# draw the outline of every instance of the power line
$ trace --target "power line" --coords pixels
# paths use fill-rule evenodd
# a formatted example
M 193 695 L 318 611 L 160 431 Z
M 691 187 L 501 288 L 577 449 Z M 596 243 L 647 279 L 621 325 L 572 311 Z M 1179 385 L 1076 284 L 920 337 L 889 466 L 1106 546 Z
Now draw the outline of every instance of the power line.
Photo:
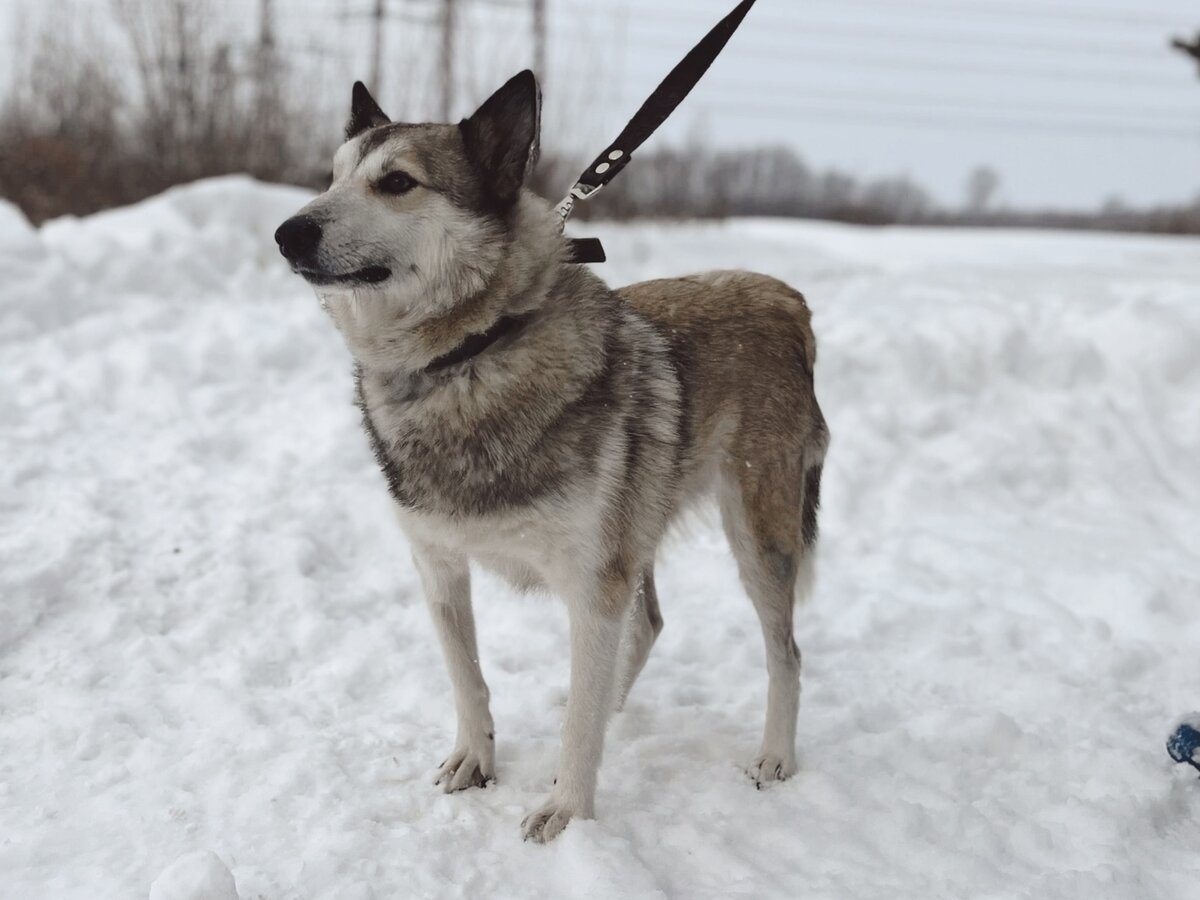
M 888 27 L 843 23 L 798 21 L 768 20 L 757 22 L 765 30 L 793 32 L 798 35 L 826 35 L 874 41 L 884 40 L 897 45 L 924 44 L 995 48 L 1007 50 L 1040 51 L 1101 56 L 1111 59 L 1133 56 L 1156 57 L 1161 56 L 1161 40 L 1132 43 L 1098 43 L 1091 40 L 1081 43 L 1077 36 L 1065 36 L 1061 39 L 1042 39 L 1017 35 L 984 35 L 968 33 L 920 32 L 902 27 Z M 638 15 L 640 20 L 662 24 L 699 21 L 694 17 L 660 10 Z
M 1137 25 L 1149 27 L 1177 27 L 1180 23 L 1175 16 L 1165 13 L 1147 13 L 1145 9 L 1103 10 L 1085 6 L 1048 8 L 1044 5 L 1001 3 L 973 0 L 968 5 L 940 0 L 906 0 L 902 11 L 909 13 L 916 9 L 948 13 L 970 18 L 974 16 L 1053 20 L 1089 25 Z M 868 10 L 896 12 L 898 4 L 884 0 L 824 0 L 836 4 L 839 11 Z M 818 3 L 822 0 L 809 0 Z
M 776 118 L 783 114 L 792 114 L 864 124 L 936 125 L 951 128 L 1010 130 L 1014 128 L 1036 129 L 1045 132 L 1104 134 L 1112 136 L 1184 140 L 1200 144 L 1200 130 L 1184 128 L 1157 127 L 1142 125 L 1130 127 L 1099 121 L 986 116 L 965 118 L 942 114 L 936 111 L 898 111 L 894 109 L 849 109 L 842 105 L 834 106 L 793 103 L 783 104 L 745 103 L 701 101 L 698 105 L 731 116 L 750 114 L 758 116 L 769 114 Z
M 937 108 L 956 108 L 962 111 L 973 112 L 998 110 L 1022 113 L 1049 113 L 1067 115 L 1085 115 L 1158 119 L 1134 124 L 1158 124 L 1177 123 L 1181 117 L 1196 116 L 1200 108 L 1147 105 L 1116 107 L 1106 107 L 1090 104 L 1048 103 L 998 100 L 964 97 L 950 97 L 929 93 L 828 89 L 816 86 L 807 91 L 813 100 L 840 100 L 910 104 L 923 104 Z M 737 103 L 733 96 L 724 97 L 724 91 L 741 98 L 753 95 L 754 86 L 736 82 L 730 83 L 722 82 L 719 93 L 702 95 Z
M 860 48 L 831 49 L 826 46 L 812 51 L 794 45 L 790 47 L 740 42 L 738 46 L 745 53 L 776 60 L 829 62 L 868 68 L 932 70 L 942 72 L 961 71 L 1024 78 L 1128 84 L 1133 83 L 1145 83 L 1158 85 L 1175 84 L 1175 80 L 1168 77 L 1150 75 L 1147 71 L 1098 69 L 991 65 L 956 60 L 938 61 L 897 57 L 876 57 L 854 56 Z M 661 48 L 663 38 L 639 34 L 630 37 L 630 43 Z
M 1165 14 L 1146 15 L 1144 10 L 1132 11 L 1105 11 L 1080 7 L 1072 8 L 986 3 L 973 0 L 967 6 L 941 0 L 907 0 L 903 5 L 887 0 L 825 0 L 826 4 L 835 5 L 837 12 L 854 14 L 875 12 L 902 13 L 908 18 L 917 10 L 953 14 L 955 20 L 982 20 L 983 27 L 992 28 L 996 17 L 1006 18 L 1021 24 L 1033 19 L 1070 23 L 1074 29 L 1081 25 L 1102 26 L 1142 27 L 1164 30 L 1178 29 L 1183 24 L 1178 17 Z M 763 27 L 799 30 L 822 24 L 802 18 L 764 14 L 760 8 L 752 14 L 752 21 Z M 636 18 L 640 21 L 653 19 L 692 22 L 699 27 L 709 19 L 705 15 L 669 10 L 639 8 Z M 584 3 L 558 3 L 559 9 L 581 13 L 594 11 L 594 7 Z M 808 0 L 819 4 L 822 0 Z

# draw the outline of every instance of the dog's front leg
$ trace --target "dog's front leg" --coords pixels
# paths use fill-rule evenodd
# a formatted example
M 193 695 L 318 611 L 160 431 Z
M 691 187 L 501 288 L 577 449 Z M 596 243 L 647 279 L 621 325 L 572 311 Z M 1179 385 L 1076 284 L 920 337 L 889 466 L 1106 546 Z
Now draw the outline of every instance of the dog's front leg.
M 457 716 L 457 737 L 453 751 L 441 765 L 434 784 L 440 784 L 447 793 L 476 786 L 482 787 L 495 778 L 494 727 L 489 707 L 489 693 L 480 668 L 470 593 L 470 575 L 466 559 L 432 548 L 414 546 L 413 557 L 421 576 L 430 610 L 440 641 L 454 691 Z
M 592 579 L 590 585 L 565 591 L 570 625 L 570 681 L 557 779 L 551 795 L 543 805 L 526 817 L 522 824 L 525 839 L 543 842 L 553 839 L 573 817 L 588 818 L 593 817 L 597 774 L 601 759 L 605 728 L 614 699 L 615 671 L 624 618 L 632 598 L 633 586 L 629 577 L 610 575 Z

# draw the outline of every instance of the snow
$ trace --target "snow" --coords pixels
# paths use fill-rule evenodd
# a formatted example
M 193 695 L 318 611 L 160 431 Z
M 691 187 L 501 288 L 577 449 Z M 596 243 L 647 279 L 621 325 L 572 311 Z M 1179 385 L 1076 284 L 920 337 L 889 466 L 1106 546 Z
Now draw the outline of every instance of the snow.
M 212 851 L 197 851 L 181 857 L 169 866 L 151 885 L 149 900 L 239 900 L 233 875 Z
M 33 229 L 19 208 L 10 202 L 0 199 L 0 240 L 6 248 L 11 247 L 12 243 L 31 242 L 34 238 Z
M 0 205 L 0 597 L 0 894 L 6 897 L 292 900 L 454 896 L 711 897 L 1182 898 L 1196 894 L 1200 782 L 1165 754 L 1162 735 L 1200 696 L 1200 246 L 1196 240 L 1056 233 L 883 229 L 761 220 L 702 225 L 576 226 L 605 240 L 610 282 L 744 265 L 783 277 L 808 294 L 819 339 L 818 391 L 834 437 L 826 472 L 818 593 L 797 619 L 805 667 L 798 776 L 759 793 L 740 770 L 756 752 L 767 685 L 758 627 L 715 523 L 699 522 L 663 550 L 658 581 L 667 626 L 628 704 L 611 725 L 594 821 L 576 821 L 549 847 L 522 844 L 517 823 L 550 787 L 566 688 L 565 613 L 554 601 L 519 596 L 485 575 L 475 582 L 482 657 L 497 726 L 499 782 L 489 789 L 445 797 L 430 782 L 454 735 L 450 689 L 412 567 L 357 421 L 345 349 L 308 289 L 280 265 L 269 236 L 306 195 L 233 177 L 186 186 L 128 209 L 33 228 Z

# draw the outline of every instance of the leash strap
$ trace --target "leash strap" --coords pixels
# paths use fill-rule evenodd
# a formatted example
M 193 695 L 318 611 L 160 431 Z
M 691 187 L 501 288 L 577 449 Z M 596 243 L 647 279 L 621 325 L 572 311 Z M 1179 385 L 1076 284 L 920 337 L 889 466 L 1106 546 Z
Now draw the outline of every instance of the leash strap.
M 606 148 L 581 175 L 557 209 L 564 227 L 577 201 L 588 199 L 617 176 L 628 164 L 633 154 L 666 120 L 692 90 L 722 51 L 756 0 L 742 0 L 732 11 L 712 28 L 705 36 L 671 71 L 646 100 L 615 141 Z M 583 239 L 572 242 L 572 262 L 603 262 L 605 257 L 598 239 Z

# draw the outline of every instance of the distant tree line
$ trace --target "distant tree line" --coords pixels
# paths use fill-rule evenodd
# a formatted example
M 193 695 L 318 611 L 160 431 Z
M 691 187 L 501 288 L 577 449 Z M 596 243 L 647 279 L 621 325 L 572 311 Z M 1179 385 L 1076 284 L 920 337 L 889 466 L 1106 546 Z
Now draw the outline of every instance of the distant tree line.
M 143 199 L 176 184 L 214 175 L 245 172 L 264 180 L 320 188 L 327 185 L 330 159 L 340 135 L 329 111 L 321 107 L 269 41 L 250 42 L 222 19 L 216 0 L 110 0 L 103 29 L 66 4 L 31 34 L 21 34 L 8 96 L 0 103 L 0 196 L 15 202 L 34 223 L 63 214 L 83 214 Z M 982 166 L 968 177 L 963 204 L 954 210 L 939 206 L 923 188 L 905 176 L 863 180 L 834 169 L 816 170 L 785 146 L 720 151 L 695 142 L 685 146 L 642 150 L 624 174 L 578 211 L 581 217 L 720 218 L 730 216 L 808 217 L 871 224 L 1065 227 L 1200 234 L 1200 199 L 1173 207 L 1134 209 L 1114 200 L 1093 212 L 1017 211 L 996 204 L 999 176 Z M 547 154 L 535 174 L 535 188 L 556 201 L 579 173 L 581 160 Z M 132 60 L 133 67 L 113 65 L 113 59 Z
M 577 216 L 622 219 L 645 217 L 688 218 L 718 218 L 732 216 L 763 216 L 817 218 L 863 224 L 956 225 L 975 227 L 1036 227 L 1186 234 L 1200 234 L 1200 193 L 1189 202 L 1152 208 L 1135 208 L 1113 198 L 1094 211 L 1064 211 L 1048 209 L 1012 209 L 995 202 L 1001 179 L 990 167 L 978 166 L 967 178 L 963 205 L 952 209 L 937 204 L 926 190 L 906 176 L 862 180 L 835 169 L 813 170 L 791 148 L 775 147 L 719 151 L 693 146 L 642 151 L 624 173 L 588 203 L 577 206 Z M 579 161 L 545 160 L 538 178 L 543 193 L 555 199 L 578 173 Z
M 681 148 L 662 148 L 639 152 L 635 162 L 585 208 L 599 216 L 623 219 L 644 217 L 717 218 L 732 216 L 799 216 L 876 224 L 922 222 L 935 213 L 936 206 L 927 192 L 906 176 L 863 181 L 836 170 L 817 171 L 811 168 L 791 149 L 783 147 L 719 150 L 694 145 Z M 571 184 L 580 164 L 554 159 L 545 162 L 540 181 L 551 195 Z
M 292 75 L 270 46 L 250 45 L 221 24 L 212 0 L 110 0 L 111 17 L 97 23 L 69 5 L 56 7 L 33 33 L 18 34 L 10 91 L 0 104 L 0 196 L 15 202 L 34 223 L 62 214 L 83 214 L 136 201 L 180 183 L 214 175 L 245 172 L 266 180 L 315 185 L 318 171 L 327 171 L 336 134 L 314 139 L 326 130 L 304 91 L 291 89 Z M 132 67 L 113 65 L 113 59 L 132 60 Z

